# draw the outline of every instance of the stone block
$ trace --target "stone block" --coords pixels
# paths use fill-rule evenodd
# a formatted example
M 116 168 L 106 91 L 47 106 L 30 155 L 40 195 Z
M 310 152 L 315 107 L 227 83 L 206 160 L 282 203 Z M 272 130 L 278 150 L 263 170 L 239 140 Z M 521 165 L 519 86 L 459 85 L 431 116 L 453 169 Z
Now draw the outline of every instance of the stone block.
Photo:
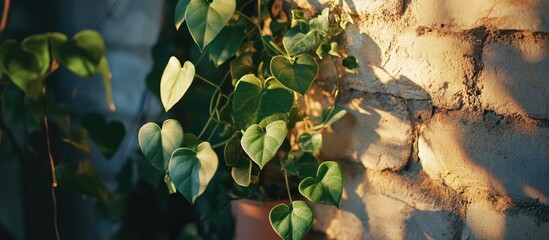
M 492 113 L 478 114 L 457 111 L 448 113 L 437 113 L 421 130 L 419 141 L 419 158 L 425 172 L 435 181 L 441 181 L 448 186 L 460 192 L 464 192 L 466 198 L 470 200 L 481 200 L 490 199 L 496 209 L 504 209 L 510 207 L 510 197 L 522 199 L 535 199 L 545 204 L 549 203 L 549 150 L 549 128 L 522 118 L 500 117 Z
M 450 0 L 446 1 L 432 0 L 422 0 L 420 1 L 412 1 L 409 7 L 419 26 L 444 27 L 459 30 L 474 28 L 481 26 L 485 26 L 491 29 L 510 29 L 525 30 L 549 32 L 549 3 L 544 0 L 485 0 L 481 1 L 475 0 Z
M 360 162 L 367 168 L 378 170 L 383 170 L 387 169 L 396 170 L 403 168 L 407 163 L 411 153 L 412 137 L 412 128 L 409 114 L 403 101 L 388 95 L 377 95 L 360 93 L 357 92 L 343 97 L 347 97 L 343 106 L 347 109 L 348 114 L 333 125 L 333 127 L 324 131 L 323 138 L 323 147 L 321 151 L 322 158 L 327 159 L 347 159 Z
M 489 43 L 484 49 L 482 58 L 484 64 L 484 68 L 478 83 L 482 86 L 480 100 L 484 108 L 493 110 L 498 113 L 505 114 L 517 114 L 526 115 L 532 118 L 543 119 L 549 119 L 549 38 L 537 37 L 530 33 L 517 33 L 508 35 L 503 41 L 497 42 L 500 39 L 495 39 L 493 43 Z

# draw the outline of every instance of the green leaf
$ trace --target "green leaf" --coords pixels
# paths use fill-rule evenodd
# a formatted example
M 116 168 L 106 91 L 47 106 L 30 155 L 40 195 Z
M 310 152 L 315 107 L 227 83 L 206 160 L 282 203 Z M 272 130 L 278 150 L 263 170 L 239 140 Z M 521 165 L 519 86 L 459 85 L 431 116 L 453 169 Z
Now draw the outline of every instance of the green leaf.
M 190 1 L 191 0 L 179 0 L 177 4 L 175 9 L 174 20 L 175 26 L 178 31 L 181 25 L 185 20 L 185 12 Z
M 349 56 L 342 60 L 342 65 L 346 68 L 350 70 L 354 70 L 358 68 L 358 64 L 356 58 L 353 56 Z
M 285 49 L 290 56 L 295 56 L 299 54 L 309 52 L 317 43 L 317 36 L 315 32 L 311 31 L 304 31 L 298 26 L 296 26 L 287 31 L 283 38 L 283 45 Z
M 271 123 L 276 121 L 281 120 L 287 123 L 289 120 L 289 114 L 287 113 L 277 113 L 266 117 L 262 120 L 260 121 L 259 125 L 263 128 L 264 128 Z
M 239 26 L 229 27 L 225 27 L 215 39 L 211 43 L 209 49 L 209 59 L 218 67 L 224 63 L 229 59 L 235 55 L 239 48 L 241 43 L 244 36 L 244 27 Z
M 290 206 L 284 204 L 280 204 L 276 206 L 271 210 L 269 218 L 273 228 L 282 239 L 287 240 L 298 240 L 303 238 L 308 231 L 312 225 L 313 219 L 313 213 L 311 207 L 307 203 L 303 201 L 298 200 L 292 202 Z
M 231 18 L 235 11 L 236 7 L 236 0 L 191 0 L 185 12 L 185 20 L 186 18 L 188 28 L 196 44 L 197 44 L 201 51 L 217 36 L 225 25 Z
M 269 79 L 262 83 L 259 79 L 252 75 L 246 75 L 239 80 L 234 93 L 233 106 L 235 124 L 238 129 L 244 130 L 253 124 L 256 124 L 265 118 L 274 114 L 281 113 L 288 114 L 293 105 L 294 98 L 293 94 L 273 79 Z
M 61 187 L 69 189 L 82 194 L 94 197 L 103 202 L 106 203 L 108 202 L 109 193 L 97 171 L 89 160 L 82 160 L 77 163 L 79 164 L 69 163 L 63 163 L 58 165 L 55 169 L 56 176 L 59 184 Z
M 53 57 L 54 57 L 57 61 L 59 57 L 59 50 L 62 44 L 66 42 L 68 39 L 66 35 L 62 33 L 56 32 L 52 32 L 43 34 L 48 39 Z
M 162 129 L 155 123 L 150 122 L 141 127 L 138 134 L 138 139 L 139 145 L 146 159 L 157 169 L 161 172 L 166 172 L 172 154 L 176 149 L 180 147 L 184 140 L 183 129 L 177 120 L 169 119 L 163 122 Z
M 92 150 L 88 140 L 88 133 L 86 129 L 84 128 L 74 128 L 73 130 L 72 128 L 68 138 L 64 138 L 63 141 L 89 154 L 93 153 L 92 152 Z
M 59 53 L 58 57 L 60 62 L 68 68 L 69 70 L 82 77 L 92 77 L 96 72 L 97 67 L 105 54 L 105 44 L 102 37 L 97 31 L 91 30 L 83 30 L 75 35 L 72 40 L 65 41 L 59 48 Z
M 232 82 L 233 86 L 236 86 L 237 81 L 245 75 L 254 73 L 255 69 L 255 67 L 253 63 L 252 53 L 244 53 L 239 56 L 235 59 L 231 61 L 230 66 L 230 71 L 232 78 Z
M 90 136 L 104 156 L 110 159 L 116 152 L 121 143 L 124 138 L 125 134 L 125 129 L 124 125 L 120 122 L 116 121 L 112 121 L 107 123 L 103 116 L 96 113 L 92 113 L 85 116 L 81 123 L 83 127 L 87 130 Z
M 249 159 L 244 158 L 240 158 L 236 164 L 232 167 L 231 171 L 231 175 L 234 181 L 239 185 L 243 187 L 248 187 L 251 181 L 252 163 Z
M 316 31 L 320 33 L 325 36 L 326 36 L 329 30 L 329 8 L 325 8 L 320 15 L 314 18 L 309 22 L 311 29 L 311 30 Z
M 111 83 L 111 79 L 112 75 L 109 66 L 108 62 L 106 56 L 102 57 L 99 64 L 97 68 L 97 72 L 101 74 L 104 82 L 104 86 L 105 90 L 106 98 L 109 108 L 110 111 L 113 112 L 115 111 L 115 105 L 113 99 Z
M 184 136 L 183 144 L 182 145 L 183 147 L 192 148 L 196 148 L 202 141 L 195 135 L 191 133 L 185 133 Z
M 300 183 L 299 188 L 300 193 L 312 202 L 323 204 L 333 205 L 339 208 L 339 203 L 342 195 L 343 183 L 343 175 L 340 167 L 337 162 L 329 161 L 321 163 L 318 169 L 317 175 L 315 178 L 311 177 L 306 178 Z
M 203 193 L 215 173 L 218 166 L 218 158 L 208 142 L 204 142 L 199 144 L 196 150 L 185 148 L 179 148 L 173 152 L 169 165 L 169 172 L 172 180 L 176 187 L 185 198 L 192 204 L 194 204 L 195 200 Z
M 340 57 L 338 47 L 338 43 L 336 42 L 332 42 L 329 44 L 322 44 L 317 48 L 316 52 L 320 59 L 328 55 L 339 57 Z
M 192 83 L 195 76 L 195 66 L 187 60 L 182 68 L 178 58 L 171 56 L 165 68 L 160 81 L 160 92 L 161 100 L 166 112 L 174 106 L 183 96 L 189 88 Z
M 332 108 L 325 109 L 323 110 L 322 115 L 321 124 L 318 125 L 313 127 L 312 130 L 315 130 L 326 127 L 331 125 L 346 115 L 347 111 L 343 108 L 338 106 L 336 106 L 332 112 Z M 315 120 L 318 121 L 318 119 Z
M 41 35 L 34 35 L 29 37 L 25 38 L 21 44 L 22 47 L 25 51 L 33 53 L 37 57 L 40 67 L 40 73 L 43 77 L 47 73 L 50 68 L 50 50 L 48 44 L 48 40 L 45 36 Z
M 309 152 L 316 153 L 321 149 L 322 145 L 322 134 L 315 132 L 311 133 L 305 132 L 299 136 L 298 141 L 299 146 L 304 150 Z
M 173 194 L 177 192 L 176 186 L 175 185 L 172 181 L 168 170 L 166 170 L 166 173 L 164 177 L 164 184 L 165 182 L 167 189 L 168 187 L 168 192 L 169 194 Z
M 241 140 L 241 145 L 244 150 L 261 169 L 275 156 L 276 152 L 283 142 L 287 133 L 286 122 L 279 120 L 270 124 L 264 129 L 259 126 L 260 125 L 255 124 L 249 127 L 244 133 Z
M 224 156 L 225 162 L 227 166 L 234 166 L 239 161 L 240 157 L 240 142 L 239 140 L 236 136 L 232 138 L 226 143 L 224 150 Z
M 310 152 L 299 150 L 293 150 L 288 153 L 281 161 L 281 165 L 283 169 L 292 175 L 297 176 L 301 179 L 304 179 L 308 177 L 316 177 L 316 173 L 318 169 L 319 163 L 315 156 Z
M 304 95 L 312 84 L 316 77 L 319 69 L 317 62 L 313 57 L 307 54 L 302 54 L 294 59 L 282 56 L 273 57 L 270 64 L 270 68 L 273 75 L 280 83 L 302 95 Z

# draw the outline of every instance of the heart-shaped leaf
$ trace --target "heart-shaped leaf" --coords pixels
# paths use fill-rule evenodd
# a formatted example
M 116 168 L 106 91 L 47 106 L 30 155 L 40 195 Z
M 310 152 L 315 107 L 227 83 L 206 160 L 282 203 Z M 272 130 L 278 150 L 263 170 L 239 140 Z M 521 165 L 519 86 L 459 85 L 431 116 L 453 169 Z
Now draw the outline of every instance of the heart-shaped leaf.
M 311 56 L 307 54 L 302 54 L 294 59 L 283 56 L 277 56 L 273 57 L 270 64 L 270 68 L 273 75 L 280 83 L 302 95 L 307 91 L 316 77 L 318 72 L 318 65 L 315 59 Z
M 217 36 L 225 25 L 231 18 L 235 11 L 236 7 L 236 0 L 191 0 L 185 12 L 185 20 L 186 18 L 188 28 L 195 42 L 199 47 L 201 51 Z
M 208 142 L 203 142 L 198 145 L 196 151 L 188 148 L 179 148 L 173 152 L 169 165 L 169 172 L 172 181 L 183 196 L 192 204 L 194 204 L 195 200 L 204 192 L 208 184 L 213 177 L 218 166 L 218 158 Z
M 189 88 L 192 83 L 195 76 L 195 69 L 194 65 L 190 61 L 186 61 L 182 68 L 178 59 L 172 56 L 169 60 L 163 73 L 160 82 L 160 92 L 161 100 L 166 112 L 174 106 L 183 96 Z
M 175 26 L 178 31 L 181 25 L 185 20 L 185 12 L 190 1 L 191 0 L 179 0 L 177 4 L 175 9 L 174 20 Z
M 116 152 L 121 143 L 124 138 L 125 134 L 125 129 L 124 125 L 120 122 L 116 121 L 112 121 L 108 123 L 106 121 L 102 115 L 96 113 L 92 113 L 85 116 L 81 123 L 83 127 L 87 130 L 90 136 L 104 156 L 110 159 Z
M 311 208 L 306 202 L 297 200 L 299 201 L 293 201 L 290 206 L 284 204 L 280 204 L 274 207 L 271 211 L 269 216 L 271 224 L 273 228 L 282 239 L 287 240 L 298 240 L 303 238 L 303 237 L 308 231 L 312 225 L 313 219 L 313 213 Z
M 244 133 L 241 140 L 241 145 L 244 150 L 261 169 L 275 156 L 276 152 L 283 142 L 287 133 L 286 122 L 279 120 L 269 124 L 265 129 L 261 128 L 259 125 L 255 124 L 249 127 Z
M 305 132 L 299 136 L 298 141 L 299 146 L 304 150 L 309 152 L 316 153 L 319 151 L 322 146 L 322 134 L 314 132 L 312 133 Z
M 342 196 L 343 180 L 343 175 L 340 167 L 337 162 L 330 161 L 326 161 L 319 166 L 316 178 L 310 177 L 306 178 L 300 183 L 299 188 L 300 193 L 312 202 L 323 204 L 333 205 L 339 208 L 339 202 Z
M 167 171 L 169 162 L 172 154 L 176 149 L 182 145 L 184 138 L 183 129 L 177 120 L 169 119 L 163 122 L 162 129 L 155 123 L 150 122 L 141 127 L 138 134 L 138 139 L 139 145 L 146 159 L 158 170 L 163 173 Z
M 262 83 L 259 79 L 252 75 L 246 75 L 239 80 L 234 93 L 233 106 L 235 124 L 238 129 L 244 130 L 253 124 L 257 124 L 266 117 L 279 113 L 288 114 L 292 107 L 294 98 L 293 94 L 273 79 L 269 79 Z
M 82 77 L 92 77 L 96 72 L 97 67 L 105 54 L 105 44 L 102 37 L 97 31 L 91 30 L 83 30 L 75 35 L 72 40 L 65 41 L 59 48 L 59 61 L 74 73 Z
M 240 158 L 236 164 L 232 167 L 231 171 L 231 175 L 234 181 L 239 185 L 244 187 L 248 187 L 251 181 L 252 163 L 249 159 L 244 158 Z
M 236 137 L 232 137 L 226 144 L 224 150 L 224 156 L 225 162 L 227 166 L 234 166 L 239 161 L 240 157 L 240 142 L 238 138 Z
M 309 52 L 317 43 L 317 34 L 313 31 L 308 31 L 308 26 L 305 32 L 299 25 L 294 27 L 287 31 L 283 38 L 283 45 L 285 49 L 290 56 L 295 56 L 299 54 Z
M 243 27 L 239 26 L 232 27 L 225 27 L 215 39 L 211 43 L 209 49 L 209 60 L 210 58 L 217 68 L 230 58 L 234 56 L 238 50 L 245 34 Z
M 340 57 L 339 52 L 338 42 L 332 42 L 329 44 L 322 44 L 317 48 L 316 52 L 320 59 L 328 55 L 339 57 Z
M 358 63 L 355 57 L 353 56 L 349 56 L 342 60 L 342 65 L 346 68 L 350 70 L 354 70 L 358 68 Z
M 297 176 L 301 179 L 304 179 L 308 177 L 315 177 L 319 166 L 319 163 L 315 156 L 310 152 L 303 151 L 299 150 L 293 150 L 288 153 L 281 161 L 282 168 L 286 171 L 292 175 Z
M 323 35 L 327 36 L 329 29 L 329 8 L 325 8 L 320 15 L 314 18 L 309 22 L 311 29 L 312 30 L 316 31 Z
M 109 193 L 100 176 L 92 163 L 88 160 L 82 160 L 77 163 L 79 164 L 71 163 L 63 163 L 58 165 L 55 169 L 57 179 L 60 186 L 80 193 L 86 195 L 91 196 L 96 198 L 104 203 L 108 202 Z

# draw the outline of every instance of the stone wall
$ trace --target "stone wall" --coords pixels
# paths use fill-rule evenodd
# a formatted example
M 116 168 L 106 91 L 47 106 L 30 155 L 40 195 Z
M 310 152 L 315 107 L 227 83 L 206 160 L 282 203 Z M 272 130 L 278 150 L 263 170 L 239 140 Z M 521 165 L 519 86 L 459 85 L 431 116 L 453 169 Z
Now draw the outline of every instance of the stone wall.
M 316 206 L 317 219 L 313 228 L 326 234 L 329 239 L 541 239 L 549 237 L 549 0 L 341 0 L 337 2 L 352 13 L 355 24 L 347 30 L 343 40 L 348 54 L 356 57 L 360 66 L 358 71 L 344 73 L 339 104 L 349 111 L 348 115 L 324 133 L 324 146 L 321 156 L 324 160 L 335 159 L 344 164 L 345 188 L 340 210 L 330 206 Z M 326 1 L 295 1 L 313 14 Z M 315 86 L 328 91 L 333 88 L 333 83 Z M 324 78 L 333 79 L 337 73 L 328 73 Z M 315 96 L 326 95 L 319 91 L 312 91 Z

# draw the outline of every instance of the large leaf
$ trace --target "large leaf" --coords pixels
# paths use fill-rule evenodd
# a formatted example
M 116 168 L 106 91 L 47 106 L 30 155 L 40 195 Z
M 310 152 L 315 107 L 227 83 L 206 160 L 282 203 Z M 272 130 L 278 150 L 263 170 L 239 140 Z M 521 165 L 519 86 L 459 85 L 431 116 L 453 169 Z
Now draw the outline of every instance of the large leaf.
M 303 151 L 299 150 L 293 150 L 288 153 L 281 161 L 281 165 L 284 170 L 293 175 L 299 177 L 299 179 L 304 179 L 308 177 L 315 177 L 319 166 L 319 163 L 315 156 L 310 152 Z
M 195 200 L 204 192 L 208 184 L 214 175 L 218 166 L 218 158 L 208 142 L 203 142 L 198 145 L 196 151 L 189 148 L 179 148 L 173 152 L 169 165 L 169 175 L 172 181 L 180 192 L 190 203 L 194 204 Z
M 318 169 L 317 175 L 315 178 L 311 177 L 306 178 L 299 184 L 299 190 L 301 194 L 311 201 L 316 203 L 333 205 L 339 208 L 339 202 L 342 196 L 343 180 L 343 175 L 340 167 L 337 162 L 327 161 L 321 164 Z
M 97 171 L 89 160 L 82 160 L 77 163 L 79 164 L 69 163 L 63 163 L 58 165 L 55 169 L 57 179 L 60 186 L 80 193 L 86 195 L 94 197 L 103 202 L 108 203 L 108 191 Z
M 236 0 L 191 0 L 185 12 L 185 18 L 189 30 L 195 42 L 202 51 L 220 32 L 225 25 L 231 18 L 235 11 L 236 7 Z
M 182 145 L 184 138 L 183 129 L 177 120 L 169 119 L 163 122 L 162 129 L 155 123 L 150 122 L 141 127 L 138 134 L 138 139 L 139 145 L 146 159 L 158 170 L 163 173 L 167 171 L 170 159 L 173 152 Z
M 270 221 L 273 228 L 282 239 L 287 240 L 298 240 L 303 238 L 303 237 L 308 231 L 312 225 L 313 219 L 313 213 L 311 208 L 306 202 L 297 200 L 299 201 L 293 201 L 290 206 L 284 204 L 280 204 L 276 206 L 271 210 L 270 215 Z
M 177 4 L 175 9 L 174 20 L 175 26 L 177 30 L 179 30 L 180 26 L 185 20 L 185 12 L 190 1 L 191 0 L 179 0 Z
M 209 59 L 218 67 L 224 63 L 230 58 L 234 56 L 238 50 L 244 36 L 244 28 L 240 26 L 236 26 L 232 27 L 225 27 L 215 39 L 211 42 L 209 49 Z
M 290 56 L 295 56 L 299 54 L 309 52 L 317 43 L 317 34 L 313 31 L 303 31 L 300 26 L 296 26 L 287 31 L 283 38 L 283 45 L 285 49 Z
M 294 98 L 293 94 L 273 79 L 269 79 L 263 83 L 257 78 L 252 75 L 246 75 L 239 80 L 236 86 L 233 102 L 234 119 L 237 129 L 244 130 L 253 124 L 257 124 L 266 117 L 280 113 L 288 114 L 292 107 Z
M 286 122 L 279 120 L 268 124 L 265 129 L 261 128 L 259 125 L 255 124 L 249 127 L 244 133 L 241 140 L 241 145 L 244 150 L 252 159 L 256 163 L 262 168 L 275 156 L 276 152 L 283 142 L 287 133 Z
M 174 106 L 183 96 L 189 88 L 192 83 L 195 76 L 195 69 L 194 65 L 190 61 L 186 61 L 182 68 L 178 59 L 172 56 L 169 60 L 165 68 L 161 78 L 160 85 L 160 92 L 161 100 L 166 112 Z
M 105 53 L 105 44 L 102 37 L 97 31 L 91 30 L 83 30 L 75 35 L 72 40 L 65 41 L 59 48 L 59 53 L 58 57 L 60 62 L 73 72 L 82 77 L 90 77 L 94 75 L 99 64 Z
M 232 167 L 231 171 L 231 175 L 234 181 L 239 185 L 244 187 L 248 187 L 251 181 L 252 164 L 251 160 L 244 158 L 240 158 L 236 164 Z
M 310 133 L 306 132 L 299 136 L 298 141 L 299 146 L 304 150 L 309 152 L 316 153 L 319 151 L 322 146 L 322 134 L 314 132 Z
M 315 79 L 319 69 L 317 62 L 313 57 L 307 54 L 302 54 L 302 55 L 295 57 L 295 59 L 283 56 L 277 56 L 272 58 L 270 65 L 271 72 L 276 79 L 285 86 L 293 90 L 302 95 L 307 91 Z
M 87 114 L 82 121 L 82 125 L 88 132 L 90 136 L 104 156 L 110 159 L 116 152 L 121 143 L 124 138 L 125 134 L 125 127 L 121 122 L 117 121 L 113 121 L 107 122 L 103 116 L 99 114 L 95 113 Z

